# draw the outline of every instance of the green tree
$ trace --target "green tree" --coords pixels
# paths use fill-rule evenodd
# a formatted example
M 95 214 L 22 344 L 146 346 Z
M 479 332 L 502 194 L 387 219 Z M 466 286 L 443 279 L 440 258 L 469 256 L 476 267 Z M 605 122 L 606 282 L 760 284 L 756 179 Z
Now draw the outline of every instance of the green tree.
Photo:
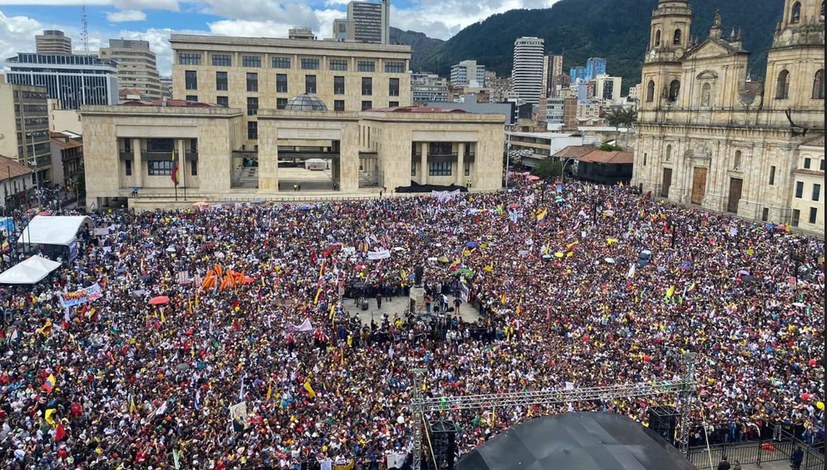
M 605 116 L 610 126 L 615 127 L 616 131 L 615 140 L 617 144 L 619 136 L 619 128 L 623 127 L 627 129 L 632 128 L 637 119 L 637 111 L 631 108 L 617 107 L 613 107 L 607 111 Z
M 532 171 L 533 174 L 544 179 L 552 179 L 562 175 L 562 164 L 559 160 L 551 158 L 544 158 Z

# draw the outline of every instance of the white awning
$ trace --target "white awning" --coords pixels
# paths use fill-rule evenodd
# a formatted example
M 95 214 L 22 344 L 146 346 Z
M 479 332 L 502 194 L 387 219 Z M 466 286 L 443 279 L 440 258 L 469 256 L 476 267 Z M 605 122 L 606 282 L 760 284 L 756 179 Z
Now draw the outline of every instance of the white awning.
M 35 216 L 21 234 L 18 239 L 18 243 L 23 244 L 33 244 L 60 245 L 67 246 L 71 244 L 76 238 L 77 233 L 83 224 L 87 224 L 91 229 L 92 225 L 92 221 L 89 217 L 83 216 Z
M 60 267 L 60 263 L 35 255 L 5 271 L 0 274 L 0 284 L 36 284 L 45 278 L 53 271 Z

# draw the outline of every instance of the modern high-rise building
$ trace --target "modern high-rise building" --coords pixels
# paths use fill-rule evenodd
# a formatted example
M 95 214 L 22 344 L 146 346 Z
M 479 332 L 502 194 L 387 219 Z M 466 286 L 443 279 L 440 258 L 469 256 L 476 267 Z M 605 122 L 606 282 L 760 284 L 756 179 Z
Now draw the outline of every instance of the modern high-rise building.
M 622 81 L 622 77 L 613 77 L 606 75 L 599 75 L 594 79 L 595 85 L 595 96 L 596 98 L 605 102 L 618 102 L 620 99 Z
M 542 93 L 543 73 L 544 39 L 535 37 L 521 37 L 516 40 L 514 46 L 514 55 L 512 73 L 512 88 L 517 98 L 525 103 L 538 104 Z
M 452 86 L 458 87 L 485 88 L 485 66 L 477 63 L 475 60 L 466 60 L 458 63 L 451 67 L 451 74 L 450 81 Z
M 570 82 L 573 86 L 578 80 L 582 81 L 587 79 L 586 68 L 582 66 L 575 67 L 570 67 Z
M 362 1 L 352 1 L 348 3 L 347 14 L 347 21 L 346 28 L 347 40 L 372 43 L 387 44 L 390 42 L 389 33 L 389 24 L 390 0 L 383 0 L 379 3 L 373 3 Z M 336 28 L 338 24 L 334 21 L 334 38 L 338 38 L 340 33 Z M 338 25 L 341 29 L 341 21 Z
M 62 109 L 78 109 L 84 105 L 112 105 L 118 103 L 118 78 L 116 62 L 89 55 L 74 55 L 20 53 L 6 60 L 6 66 L 10 69 L 7 73 L 7 83 L 40 86 L 47 88 L 48 98 L 60 100 Z
M 72 54 L 72 45 L 71 38 L 64 35 L 63 31 L 57 30 L 44 30 L 42 35 L 35 35 L 36 47 L 36 52 L 40 54 L 57 54 L 68 55 Z
M 543 63 L 543 90 L 545 94 L 545 97 L 552 97 L 556 95 L 557 86 L 560 85 L 560 77 L 563 72 L 563 55 L 550 55 L 544 56 Z
M 592 80 L 596 78 L 600 75 L 606 75 L 606 58 L 588 58 L 586 64 L 586 70 L 585 72 L 587 80 Z
M 333 34 L 332 39 L 339 41 L 344 41 L 348 40 L 348 22 L 347 18 L 339 18 L 333 20 Z
M 137 40 L 109 39 L 109 47 L 100 49 L 100 58 L 114 61 L 117 65 L 120 95 L 136 95 L 145 100 L 155 100 L 163 97 L 163 89 L 156 66 L 156 54 L 150 50 L 149 41 Z
M 374 108 L 409 106 L 411 102 L 410 76 L 408 72 L 411 55 L 411 46 L 297 39 L 257 38 L 171 34 L 170 41 L 173 52 L 173 98 L 187 101 L 208 103 L 246 110 L 244 119 L 247 130 L 245 145 L 253 149 L 258 143 L 258 109 L 285 109 L 290 99 L 302 94 L 315 95 L 329 109 L 336 111 L 359 111 Z
M 13 159 L 35 172 L 31 187 L 50 181 L 51 157 L 47 93 L 46 88 L 12 84 L 0 84 L 0 114 L 8 118 L 0 120 L 0 155 Z

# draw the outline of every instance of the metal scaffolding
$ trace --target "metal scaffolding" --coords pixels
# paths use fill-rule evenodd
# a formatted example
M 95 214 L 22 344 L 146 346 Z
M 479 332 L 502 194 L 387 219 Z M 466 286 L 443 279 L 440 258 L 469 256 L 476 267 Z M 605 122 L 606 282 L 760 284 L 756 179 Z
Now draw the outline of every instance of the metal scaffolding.
M 687 353 L 683 355 L 684 373 L 680 380 L 655 383 L 628 384 L 570 389 L 559 389 L 493 394 L 423 398 L 421 391 L 425 369 L 414 369 L 414 388 L 411 407 L 414 417 L 414 423 L 424 423 L 423 416 L 427 413 L 518 406 L 545 405 L 589 401 L 604 401 L 670 394 L 677 394 L 680 411 L 680 424 L 677 441 L 681 452 L 687 456 L 689 439 L 688 430 L 689 409 L 696 386 L 694 379 L 695 367 L 695 353 Z M 422 439 L 422 428 L 415 424 L 413 439 L 413 470 L 421 470 Z

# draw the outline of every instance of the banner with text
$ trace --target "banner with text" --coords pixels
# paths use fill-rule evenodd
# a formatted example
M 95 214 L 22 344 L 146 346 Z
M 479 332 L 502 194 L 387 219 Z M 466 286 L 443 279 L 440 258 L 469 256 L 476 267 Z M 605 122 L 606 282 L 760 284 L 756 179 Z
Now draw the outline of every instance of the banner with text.
M 61 305 L 64 308 L 71 307 L 83 304 L 87 302 L 94 301 L 102 296 L 101 286 L 96 282 L 95 285 L 72 292 L 62 292 L 58 294 Z

